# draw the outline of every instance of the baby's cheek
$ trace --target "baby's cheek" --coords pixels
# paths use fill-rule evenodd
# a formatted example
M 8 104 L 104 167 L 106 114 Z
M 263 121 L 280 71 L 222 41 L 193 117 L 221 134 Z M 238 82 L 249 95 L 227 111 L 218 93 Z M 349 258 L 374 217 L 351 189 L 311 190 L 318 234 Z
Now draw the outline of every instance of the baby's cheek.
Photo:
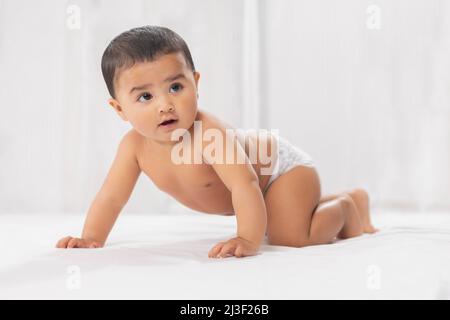
M 150 138 L 154 133 L 154 131 L 152 129 L 152 127 L 151 122 L 148 121 L 144 121 L 143 119 L 132 119 L 134 120 L 130 120 L 132 127 L 142 135 Z

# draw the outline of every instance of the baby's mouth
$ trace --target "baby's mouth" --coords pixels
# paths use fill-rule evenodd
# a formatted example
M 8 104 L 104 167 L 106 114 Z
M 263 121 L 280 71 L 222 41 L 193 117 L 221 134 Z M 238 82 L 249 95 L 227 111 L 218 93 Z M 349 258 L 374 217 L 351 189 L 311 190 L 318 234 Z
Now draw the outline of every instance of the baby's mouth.
M 171 120 L 167 120 L 159 124 L 159 126 L 167 126 L 178 121 L 179 120 L 172 119 Z

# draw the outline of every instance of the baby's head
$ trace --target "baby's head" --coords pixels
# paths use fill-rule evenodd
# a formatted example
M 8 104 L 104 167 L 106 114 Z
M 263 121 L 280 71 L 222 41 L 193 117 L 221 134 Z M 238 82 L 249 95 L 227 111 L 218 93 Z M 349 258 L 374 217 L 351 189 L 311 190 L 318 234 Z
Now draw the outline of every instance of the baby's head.
M 189 129 L 193 125 L 197 112 L 197 91 L 200 74 L 196 72 L 190 52 L 185 42 L 178 34 L 167 28 L 155 26 L 145 26 L 132 29 L 121 34 L 112 40 L 104 52 L 102 59 L 102 73 L 111 97 L 108 102 L 123 120 L 130 122 L 134 129 L 144 136 L 159 141 L 169 141 L 172 130 L 179 128 Z M 178 119 L 170 127 L 159 125 L 164 121 L 170 119 Z

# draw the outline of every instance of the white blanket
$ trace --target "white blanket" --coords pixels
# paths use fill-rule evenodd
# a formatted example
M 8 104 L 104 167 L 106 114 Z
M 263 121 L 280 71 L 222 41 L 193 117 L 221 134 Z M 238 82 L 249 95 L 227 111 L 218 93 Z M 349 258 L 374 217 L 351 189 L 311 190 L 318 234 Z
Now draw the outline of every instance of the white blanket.
M 382 211 L 372 215 L 376 226 L 382 229 L 379 233 L 341 241 L 328 245 L 297 248 L 263 245 L 259 255 L 245 258 L 208 259 L 207 253 L 214 244 L 235 235 L 235 217 L 219 216 L 188 212 L 174 215 L 138 215 L 124 214 L 118 220 L 105 249 L 54 249 L 55 242 L 63 236 L 80 234 L 84 219 L 84 215 L 0 215 L 0 298 L 75 299 L 107 298 L 133 299 L 368 299 L 450 299 L 450 213 L 406 213 Z

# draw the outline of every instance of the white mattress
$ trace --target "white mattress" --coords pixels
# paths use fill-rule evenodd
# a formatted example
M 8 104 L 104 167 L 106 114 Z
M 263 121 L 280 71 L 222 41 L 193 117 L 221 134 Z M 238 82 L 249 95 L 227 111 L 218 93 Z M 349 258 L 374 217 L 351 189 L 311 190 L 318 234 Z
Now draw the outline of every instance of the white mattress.
M 0 298 L 76 299 L 85 298 L 164 299 L 346 299 L 450 299 L 450 213 L 412 213 L 383 211 L 374 213 L 373 220 L 383 230 L 377 234 L 340 241 L 334 244 L 301 248 L 294 248 L 263 245 L 260 256 L 243 258 L 209 259 L 206 254 L 215 243 L 233 236 L 235 232 L 235 218 L 188 212 L 182 214 L 158 215 L 121 215 L 105 248 L 93 250 L 82 249 L 66 250 L 52 248 L 59 238 L 68 235 L 79 235 L 84 219 L 84 215 L 0 215 Z

